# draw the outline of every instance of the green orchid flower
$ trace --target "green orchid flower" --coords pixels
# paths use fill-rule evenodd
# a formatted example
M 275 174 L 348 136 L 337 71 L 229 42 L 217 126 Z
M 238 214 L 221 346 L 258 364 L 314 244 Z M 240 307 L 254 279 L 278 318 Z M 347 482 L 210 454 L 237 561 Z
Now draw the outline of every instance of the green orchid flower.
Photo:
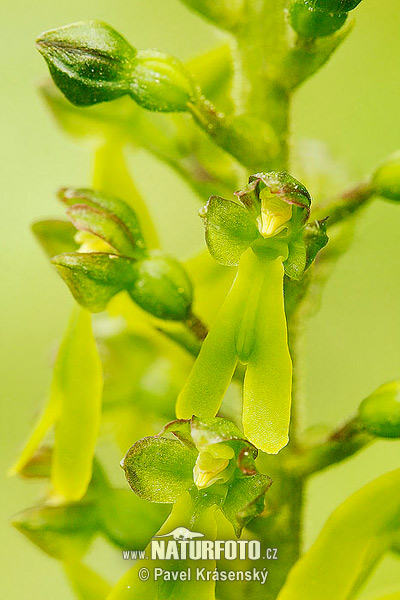
M 220 510 L 226 524 L 233 526 L 236 536 L 240 536 L 245 525 L 264 510 L 266 493 L 271 485 L 271 478 L 258 472 L 254 463 L 258 450 L 245 439 L 239 429 L 230 421 L 220 418 L 201 420 L 195 417 L 190 420 L 179 420 L 169 423 L 158 436 L 142 438 L 131 447 L 121 463 L 130 486 L 138 496 L 152 502 L 174 504 L 170 515 L 154 538 L 167 537 L 175 530 L 191 530 L 207 540 L 217 540 L 218 515 Z M 148 567 L 150 563 L 139 560 L 125 575 L 113 589 L 108 600 L 138 600 L 144 597 L 161 598 L 195 597 L 204 600 L 215 600 L 215 581 L 187 581 L 178 577 L 173 581 L 156 580 L 151 577 L 145 581 L 141 581 L 140 570 L 144 565 Z M 216 568 L 215 560 L 203 559 L 193 562 L 191 558 L 172 558 L 164 561 L 152 560 L 151 569 L 160 568 L 177 572 L 185 572 L 190 566 L 212 570 Z M 146 549 L 147 556 L 151 556 L 151 549 L 149 545 Z
M 188 418 L 194 414 L 202 418 L 211 418 L 217 413 L 239 360 L 247 366 L 243 388 L 243 424 L 245 436 L 260 449 L 269 453 L 276 453 L 287 444 L 290 415 L 292 367 L 288 344 L 283 291 L 284 274 L 298 281 L 327 240 L 324 225 L 320 223 L 306 227 L 310 210 L 311 198 L 303 185 L 285 172 L 269 172 L 251 176 L 247 187 L 235 193 L 240 203 L 212 196 L 201 214 L 204 220 L 207 246 L 212 256 L 222 265 L 239 265 L 237 276 L 213 326 L 203 345 L 198 358 L 177 402 L 177 414 L 179 418 Z

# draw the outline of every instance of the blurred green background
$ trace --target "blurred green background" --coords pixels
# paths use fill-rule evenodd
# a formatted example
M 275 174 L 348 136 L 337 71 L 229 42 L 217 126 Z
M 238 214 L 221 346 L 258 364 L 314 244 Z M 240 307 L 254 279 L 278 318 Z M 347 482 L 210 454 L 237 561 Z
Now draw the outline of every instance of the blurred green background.
M 52 1 L 2 0 L 1 69 L 2 84 L 0 121 L 1 141 L 1 259 L 2 286 L 0 318 L 1 346 L 1 524 L 1 598 L 16 598 L 71 600 L 72 595 L 56 562 L 47 558 L 8 525 L 8 517 L 35 501 L 39 487 L 4 477 L 28 431 L 49 384 L 51 352 L 64 327 L 71 302 L 64 285 L 52 271 L 30 233 L 29 224 L 37 218 L 61 214 L 53 193 L 60 185 L 86 185 L 90 182 L 91 160 L 87 150 L 79 148 L 59 133 L 34 88 L 48 72 L 33 45 L 34 39 L 41 31 L 81 19 L 98 18 L 109 22 L 139 47 L 155 47 L 184 59 L 217 45 L 220 34 L 174 0 L 84 0 Z M 337 423 L 354 411 L 362 398 L 382 383 L 400 376 L 400 208 L 377 200 L 361 217 L 352 249 L 339 264 L 325 291 L 320 312 L 309 322 L 303 360 L 304 424 Z M 334 154 L 349 165 L 355 180 L 368 173 L 379 160 L 400 147 L 400 0 L 365 0 L 356 12 L 357 27 L 327 67 L 300 91 L 294 104 L 293 129 L 296 136 L 326 140 Z M 130 159 L 137 183 L 148 200 L 168 251 L 185 257 L 202 246 L 202 231 L 197 214 L 198 202 L 188 188 L 164 166 L 143 152 Z M 332 509 L 352 492 L 385 471 L 400 466 L 399 442 L 379 442 L 356 458 L 313 479 L 308 488 L 305 546 L 311 543 Z M 379 567 L 361 597 L 366 600 L 400 588 L 399 562 L 389 556 Z M 94 566 L 114 578 L 125 568 L 119 552 L 98 544 L 92 558 Z M 172 226 L 175 232 L 173 242 L 169 233 Z

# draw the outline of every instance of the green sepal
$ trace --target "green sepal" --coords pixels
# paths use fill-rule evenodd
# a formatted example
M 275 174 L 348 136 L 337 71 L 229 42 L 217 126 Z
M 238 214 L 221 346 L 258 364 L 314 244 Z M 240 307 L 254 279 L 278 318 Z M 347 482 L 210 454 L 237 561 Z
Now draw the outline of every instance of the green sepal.
M 179 262 L 154 250 L 150 255 L 149 258 L 132 263 L 133 281 L 126 289 L 134 301 L 142 308 L 160 319 L 173 320 L 186 320 L 190 315 L 193 296 L 192 285 L 184 268 Z
M 191 450 L 193 450 L 197 455 L 196 447 L 191 434 L 191 426 L 192 420 L 186 419 L 177 419 L 167 424 L 164 428 L 160 435 L 171 433 L 180 441 Z
M 104 310 L 111 298 L 131 284 L 134 277 L 133 269 L 134 263 L 131 259 L 112 254 L 102 253 L 81 253 L 77 252 L 61 254 L 52 258 L 51 262 L 56 268 L 58 273 L 67 285 L 76 301 L 91 312 L 99 312 Z
M 347 12 L 338 13 L 328 12 L 318 8 L 314 8 L 309 4 L 307 0 L 295 0 L 291 5 L 289 12 L 289 17 L 291 25 L 296 32 L 302 37 L 307 38 L 317 38 L 331 35 L 343 26 L 347 18 Z
M 75 226 L 79 229 L 90 232 L 104 240 L 123 255 L 137 257 L 145 255 L 145 244 L 139 221 L 135 213 L 125 201 L 106 195 L 92 189 L 63 188 L 58 191 L 58 198 L 69 207 L 67 211 Z
M 359 408 L 359 418 L 368 433 L 378 437 L 387 438 L 400 438 L 400 381 L 395 381 L 381 386 L 368 397 L 363 400 Z
M 240 537 L 244 526 L 252 519 L 261 513 L 264 509 L 265 499 L 265 495 L 272 483 L 271 478 L 265 475 L 259 474 L 234 479 L 230 487 L 222 507 L 223 513 L 233 526 L 237 537 Z
M 17 515 L 12 522 L 13 526 L 51 557 L 61 560 L 75 559 L 82 556 L 87 550 L 97 530 L 97 513 L 94 505 L 70 504 L 53 506 L 49 504 L 28 509 Z
M 242 206 L 232 201 L 216 196 L 212 196 L 200 214 L 204 221 L 206 242 L 209 251 L 213 258 L 220 264 L 227 266 L 233 266 L 238 264 L 241 256 L 253 241 L 260 235 L 254 221 L 248 211 Z
M 121 463 L 122 468 L 124 469 L 127 480 L 133 491 L 140 497 L 153 502 L 170 503 L 176 501 L 180 495 L 193 485 L 193 469 L 195 462 L 195 457 L 180 441 L 159 437 L 148 437 L 140 440 L 129 450 Z
M 249 181 L 249 183 L 243 188 L 239 190 L 234 193 L 239 200 L 242 205 L 256 217 L 259 215 L 260 209 L 260 181 L 259 177 Z
M 306 260 L 305 269 L 308 269 L 317 256 L 320 250 L 321 250 L 327 245 L 329 238 L 326 232 L 326 220 L 322 220 L 320 221 L 315 221 L 311 223 L 307 223 L 304 230 L 304 236 L 306 248 Z
M 285 171 L 272 171 L 265 173 L 260 172 L 249 177 L 249 183 L 259 181 L 259 195 L 261 199 L 263 195 L 263 190 L 267 190 L 270 194 L 275 195 L 284 202 L 298 207 L 303 210 L 304 220 L 307 220 L 310 212 L 311 198 L 307 188 L 299 181 Z
M 188 110 L 187 104 L 195 99 L 198 92 L 189 74 L 181 63 L 176 59 L 168 55 L 152 50 L 138 52 L 135 68 L 132 73 L 130 88 L 130 95 L 139 105 L 148 110 L 160 112 L 184 112 Z
M 76 229 L 69 221 L 59 220 L 41 220 L 32 224 L 31 229 L 37 239 L 48 256 L 51 257 L 64 252 L 73 252 L 78 250 L 79 246 L 74 237 L 76 233 Z
M 225 418 L 217 417 L 209 419 L 201 418 L 194 416 L 191 420 L 191 436 L 197 448 L 200 449 L 210 445 L 225 442 L 238 441 L 242 442 L 245 446 L 250 448 L 255 459 L 257 455 L 257 449 L 249 442 L 245 438 L 243 434 L 233 422 Z
M 238 456 L 237 461 L 238 468 L 244 473 L 248 474 L 248 464 L 249 460 L 253 460 L 257 457 L 258 451 L 253 444 L 246 439 L 243 434 L 233 422 L 225 418 L 217 417 L 207 419 L 194 416 L 190 419 L 179 419 L 170 423 L 163 429 L 162 434 L 172 433 L 184 444 L 191 450 L 203 450 L 215 444 L 226 443 L 230 442 Z
M 43 33 L 36 42 L 38 50 L 45 58 L 54 81 L 59 88 L 72 103 L 82 107 L 118 98 L 128 93 L 132 71 L 136 61 L 136 50 L 118 32 L 108 25 L 102 22 L 94 20 L 75 23 Z
M 289 253 L 288 257 L 284 263 L 284 267 L 285 275 L 294 280 L 298 281 L 302 279 L 306 268 L 307 254 L 306 244 L 304 238 L 303 231 L 301 231 L 299 235 L 292 238 L 289 243 Z

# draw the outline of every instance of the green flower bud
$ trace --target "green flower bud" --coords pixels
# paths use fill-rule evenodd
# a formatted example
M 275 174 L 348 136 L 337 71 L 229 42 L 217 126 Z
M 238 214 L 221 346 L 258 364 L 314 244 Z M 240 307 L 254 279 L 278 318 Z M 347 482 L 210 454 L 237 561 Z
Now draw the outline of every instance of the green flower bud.
M 365 399 L 364 399 L 359 408 L 359 417 L 366 430 L 373 435 L 385 438 L 396 438 L 400 437 L 400 381 L 395 381 L 381 386 L 375 392 Z
M 193 295 L 192 285 L 183 267 L 174 259 L 164 256 L 160 253 L 154 251 L 149 258 L 134 263 L 134 282 L 127 290 L 132 298 L 138 305 L 158 318 L 172 320 L 185 320 L 190 314 Z
M 154 51 L 137 52 L 118 32 L 108 25 L 99 21 L 83 21 L 43 33 L 37 41 L 37 46 L 47 63 L 54 81 L 59 88 L 72 103 L 79 106 L 87 106 L 115 99 L 128 94 L 140 105 L 149 110 L 165 112 L 178 112 L 187 110 L 187 103 L 195 99 L 198 92 L 190 76 L 179 61 L 167 55 Z
M 138 54 L 135 68 L 132 74 L 130 93 L 133 99 L 141 106 L 148 110 L 163 112 L 179 112 L 187 110 L 187 103 L 195 99 L 197 92 L 189 74 L 178 60 L 174 58 L 156 51 L 143 51 Z
M 72 103 L 79 106 L 91 105 L 101 102 L 113 100 L 129 93 L 132 70 L 135 64 L 136 50 L 116 31 L 108 25 L 99 21 L 94 20 L 75 23 L 43 33 L 37 40 L 38 49 L 45 59 L 55 83 Z
M 352 10 L 357 7 L 361 0 L 307 0 L 307 3 L 313 8 L 321 9 L 326 12 L 330 12 L 339 13 L 348 12 Z
M 377 194 L 387 199 L 395 201 L 400 201 L 400 151 L 391 157 L 383 164 L 378 168 L 373 176 L 372 183 L 373 188 Z
M 333 12 L 327 12 L 319 8 L 314 8 L 305 0 L 295 0 L 291 6 L 289 12 L 290 22 L 293 28 L 301 37 L 310 38 L 315 38 L 329 36 L 342 27 L 348 17 L 346 12 L 339 13 Z

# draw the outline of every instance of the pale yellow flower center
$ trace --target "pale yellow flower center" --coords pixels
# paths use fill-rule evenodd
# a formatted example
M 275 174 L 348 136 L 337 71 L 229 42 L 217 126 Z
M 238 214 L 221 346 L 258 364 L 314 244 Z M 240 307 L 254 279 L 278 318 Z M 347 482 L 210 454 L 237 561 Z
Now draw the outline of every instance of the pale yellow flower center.
M 200 451 L 193 470 L 195 484 L 199 490 L 209 487 L 218 481 L 226 481 L 230 473 L 224 472 L 230 461 L 234 456 L 234 452 L 232 448 L 223 444 L 215 444 L 207 447 L 207 450 Z
M 282 231 L 286 224 L 292 218 L 292 205 L 272 195 L 268 195 L 267 197 L 261 199 L 261 214 L 258 218 L 258 228 L 262 236 L 265 238 L 271 237 Z

